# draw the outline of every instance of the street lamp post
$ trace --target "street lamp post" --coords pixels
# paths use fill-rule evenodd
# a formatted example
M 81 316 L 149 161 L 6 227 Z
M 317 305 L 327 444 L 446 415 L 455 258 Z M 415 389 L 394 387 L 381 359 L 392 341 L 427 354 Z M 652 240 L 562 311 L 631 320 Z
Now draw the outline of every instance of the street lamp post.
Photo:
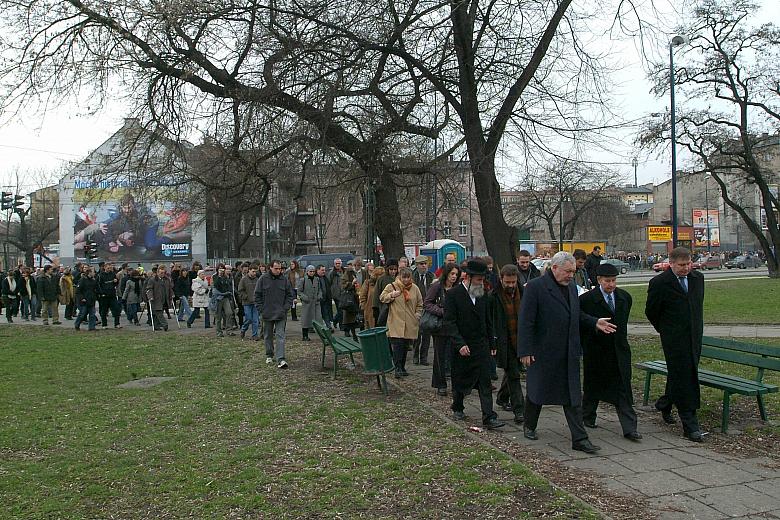
M 711 256 L 712 252 L 711 245 L 711 233 L 709 212 L 708 191 L 708 183 L 709 175 L 705 175 L 704 177 L 705 181 L 705 203 L 706 225 L 706 232 L 707 244 L 708 256 Z
M 677 202 L 676 167 L 676 125 L 675 102 L 675 80 L 673 56 L 674 47 L 684 44 L 686 40 L 681 36 L 677 35 L 672 38 L 669 47 L 670 69 L 670 103 L 672 151 L 671 160 L 671 172 L 672 176 L 671 180 L 672 196 L 672 237 L 673 247 L 677 247 L 678 237 Z
M 632 161 L 632 165 L 634 169 L 634 187 L 636 188 L 638 187 L 637 176 L 638 159 L 637 157 L 633 157 Z

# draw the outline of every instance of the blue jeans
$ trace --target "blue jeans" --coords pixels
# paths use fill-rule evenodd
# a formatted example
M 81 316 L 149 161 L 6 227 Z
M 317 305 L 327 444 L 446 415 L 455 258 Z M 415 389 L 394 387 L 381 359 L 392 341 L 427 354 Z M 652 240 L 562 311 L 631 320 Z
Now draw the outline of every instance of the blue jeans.
M 127 317 L 131 323 L 136 323 L 138 320 L 139 303 L 127 303 L 126 306 L 126 313 Z
M 248 329 L 251 322 L 252 330 L 252 337 L 255 338 L 258 336 L 259 323 L 259 319 L 257 309 L 254 304 L 244 304 L 243 307 L 244 316 L 244 320 L 241 329 L 244 334 Z
M 187 296 L 179 296 L 179 309 L 177 317 L 179 321 L 183 321 L 183 318 L 185 311 L 188 316 L 192 314 L 192 311 L 189 305 Z
M 79 305 L 79 313 L 75 321 L 74 326 L 75 328 L 79 328 L 80 324 L 85 321 L 88 315 L 88 330 L 95 330 L 96 328 L 97 318 L 95 312 L 95 307 L 94 303 L 90 305 Z

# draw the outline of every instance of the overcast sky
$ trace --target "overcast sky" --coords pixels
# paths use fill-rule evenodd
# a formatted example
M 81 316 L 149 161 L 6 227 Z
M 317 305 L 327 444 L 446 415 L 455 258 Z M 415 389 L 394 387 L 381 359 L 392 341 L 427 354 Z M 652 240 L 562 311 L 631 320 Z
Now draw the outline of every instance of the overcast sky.
M 94 115 L 84 116 L 79 114 L 94 111 L 94 107 L 85 106 L 79 109 L 64 107 L 58 110 L 48 110 L 46 114 L 28 114 L 21 118 L 16 118 L 0 126 L 0 185 L 6 186 L 14 183 L 14 172 L 20 172 L 25 184 L 25 192 L 37 187 L 33 180 L 39 171 L 47 172 L 49 177 L 58 172 L 66 171 L 70 163 L 82 159 L 122 126 L 126 114 L 123 106 L 117 103 L 104 107 Z M 635 46 L 629 42 L 615 43 L 617 57 L 624 67 L 614 78 L 616 89 L 612 95 L 626 121 L 641 117 L 653 112 L 663 112 L 669 109 L 668 99 L 656 99 L 649 93 L 650 87 Z M 640 184 L 648 182 L 661 182 L 670 177 L 670 161 L 667 157 L 657 158 L 639 155 L 638 179 Z M 633 169 L 631 165 L 633 133 L 626 132 L 623 140 L 625 146 L 610 153 L 599 153 L 595 159 L 614 164 L 617 169 L 625 174 L 626 182 L 633 181 Z M 759 2 L 763 7 L 756 21 L 761 22 L 780 20 L 780 0 L 764 0 Z M 504 168 L 511 169 L 512 160 L 503 161 Z

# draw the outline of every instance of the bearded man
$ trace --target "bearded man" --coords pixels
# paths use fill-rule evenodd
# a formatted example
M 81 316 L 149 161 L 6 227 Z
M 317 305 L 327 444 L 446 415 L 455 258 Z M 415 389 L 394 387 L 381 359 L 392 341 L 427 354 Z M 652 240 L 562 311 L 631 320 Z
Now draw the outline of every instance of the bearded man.
M 450 344 L 453 349 L 451 374 L 453 394 L 452 408 L 455 419 L 465 419 L 463 400 L 474 388 L 478 388 L 483 424 L 489 429 L 501 428 L 505 423 L 498 420 L 493 405 L 491 386 L 491 356 L 495 355 L 495 337 L 487 299 L 485 295 L 484 281 L 488 271 L 487 265 L 479 259 L 468 260 L 465 270 L 465 279 L 446 293 L 444 308 L 444 327 L 451 336 Z

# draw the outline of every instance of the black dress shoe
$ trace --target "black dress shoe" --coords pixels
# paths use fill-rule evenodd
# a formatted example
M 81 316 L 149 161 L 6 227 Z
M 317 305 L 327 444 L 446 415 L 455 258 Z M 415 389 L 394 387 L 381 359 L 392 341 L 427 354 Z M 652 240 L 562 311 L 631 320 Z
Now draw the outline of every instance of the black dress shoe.
M 522 424 L 524 421 L 524 416 L 521 414 L 515 414 L 513 419 L 516 424 Z
M 587 439 L 586 439 L 573 443 L 572 448 L 573 450 L 580 451 L 590 454 L 593 454 L 600 450 L 600 447 L 594 445 Z
M 490 430 L 497 429 L 502 427 L 506 425 L 505 424 L 504 422 L 494 418 L 489 421 L 489 422 L 484 424 L 485 427 Z
M 442 396 L 447 396 L 447 389 L 445 388 L 438 388 L 437 391 L 437 395 Z
M 641 434 L 635 431 L 624 434 L 624 437 L 629 440 L 637 442 L 643 438 Z
M 666 424 L 674 424 L 676 423 L 676 419 L 672 416 L 672 414 L 671 410 L 661 410 L 662 416 L 663 419 Z
M 513 411 L 513 408 L 509 403 L 505 402 L 496 401 L 496 405 L 505 411 Z
M 453 416 L 455 420 L 464 420 L 466 416 L 464 412 L 462 411 L 453 411 Z
M 583 422 L 586 427 L 591 429 L 595 429 L 598 428 L 598 427 L 595 421 L 584 420 Z
M 535 429 L 525 428 L 524 429 L 523 434 L 525 438 L 529 439 L 530 440 L 538 440 L 538 436 Z
M 684 433 L 684 437 L 689 440 L 691 441 L 700 443 L 703 442 L 703 438 L 705 434 L 700 431 L 692 431 L 694 432 Z

